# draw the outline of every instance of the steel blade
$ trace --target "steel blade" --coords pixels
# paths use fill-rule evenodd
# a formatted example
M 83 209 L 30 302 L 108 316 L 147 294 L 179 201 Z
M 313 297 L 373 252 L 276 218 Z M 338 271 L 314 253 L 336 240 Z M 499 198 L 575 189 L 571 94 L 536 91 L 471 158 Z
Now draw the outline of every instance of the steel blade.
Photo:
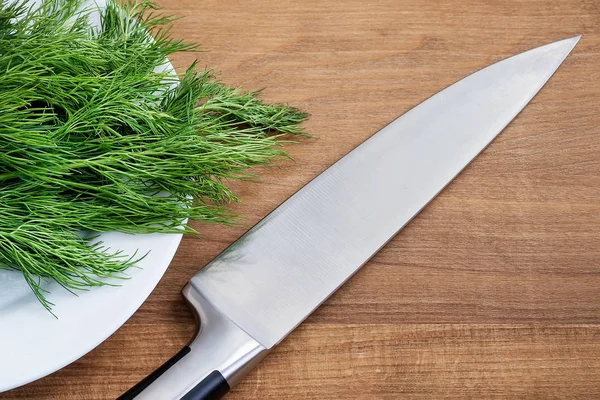
M 191 283 L 214 306 L 266 348 L 270 348 L 279 342 L 353 274 L 453 179 L 526 105 L 552 75 L 578 41 L 578 36 L 536 48 L 496 63 L 459 81 L 420 104 L 385 127 L 310 182 L 252 228 L 193 277 Z

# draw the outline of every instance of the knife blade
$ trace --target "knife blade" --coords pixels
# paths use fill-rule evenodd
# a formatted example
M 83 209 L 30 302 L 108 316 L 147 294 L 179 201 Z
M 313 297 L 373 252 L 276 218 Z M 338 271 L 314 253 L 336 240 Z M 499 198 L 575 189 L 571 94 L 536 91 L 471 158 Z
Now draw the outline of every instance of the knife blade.
M 165 399 L 210 400 L 221 398 L 281 341 L 362 266 L 424 207 L 516 117 L 554 73 L 581 38 L 577 36 L 548 44 L 500 61 L 470 75 L 429 98 L 386 126 L 304 186 L 199 271 L 183 289 L 183 294 L 197 317 L 199 326 L 195 339 L 162 367 L 122 395 L 120 399 Z

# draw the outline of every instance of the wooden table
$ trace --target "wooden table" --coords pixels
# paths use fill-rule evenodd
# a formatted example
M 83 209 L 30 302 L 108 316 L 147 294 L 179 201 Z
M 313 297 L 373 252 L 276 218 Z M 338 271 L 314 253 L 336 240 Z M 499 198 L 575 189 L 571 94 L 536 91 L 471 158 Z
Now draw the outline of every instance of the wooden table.
M 281 169 L 261 169 L 262 181 L 231 184 L 245 203 L 236 207 L 250 226 L 314 176 L 401 113 L 469 73 L 504 57 L 582 32 L 583 39 L 549 83 L 513 123 L 454 182 L 364 268 L 286 340 L 228 398 L 233 399 L 377 399 L 600 398 L 600 4 L 594 0 L 548 1 L 357 0 L 281 1 L 160 0 L 167 12 L 185 16 L 175 27 L 172 34 L 202 43 L 210 53 L 176 55 L 174 61 L 181 71 L 197 56 L 201 65 L 217 66 L 224 81 L 251 89 L 265 88 L 263 99 L 291 103 L 313 114 L 305 129 L 318 137 L 287 148 L 297 162 L 280 162 Z M 186 237 L 164 278 L 140 310 L 114 336 L 72 365 L 34 383 L 1 395 L 2 399 L 113 399 L 184 346 L 194 331 L 194 323 L 181 298 L 180 289 L 197 270 L 245 231 L 245 227 L 234 228 L 194 225 L 204 232 L 204 238 Z

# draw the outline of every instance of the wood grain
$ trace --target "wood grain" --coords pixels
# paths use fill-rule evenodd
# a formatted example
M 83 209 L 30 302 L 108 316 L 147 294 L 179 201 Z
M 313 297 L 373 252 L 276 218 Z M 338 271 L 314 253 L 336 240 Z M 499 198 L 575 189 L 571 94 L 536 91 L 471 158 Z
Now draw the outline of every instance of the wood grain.
M 236 207 L 250 226 L 314 176 L 402 112 L 469 73 L 502 58 L 554 40 L 581 33 L 584 38 L 545 88 L 480 157 L 364 268 L 281 345 L 228 398 L 233 399 L 329 399 L 600 398 L 600 112 L 600 4 L 594 0 L 542 1 L 406 0 L 282 1 L 160 0 L 166 11 L 185 16 L 174 28 L 174 35 L 201 42 L 211 52 L 179 55 L 173 60 L 181 70 L 197 56 L 201 65 L 218 67 L 225 82 L 263 91 L 264 99 L 291 103 L 312 113 L 306 129 L 318 137 L 287 148 L 297 162 L 281 162 L 281 169 L 260 169 L 261 183 L 231 183 L 245 203 Z M 113 399 L 176 352 L 193 334 L 193 321 L 179 295 L 180 289 L 193 273 L 244 232 L 245 227 L 229 228 L 196 225 L 204 234 L 203 239 L 186 237 L 162 282 L 130 321 L 98 348 L 66 368 L 29 385 L 0 395 L 4 399 Z

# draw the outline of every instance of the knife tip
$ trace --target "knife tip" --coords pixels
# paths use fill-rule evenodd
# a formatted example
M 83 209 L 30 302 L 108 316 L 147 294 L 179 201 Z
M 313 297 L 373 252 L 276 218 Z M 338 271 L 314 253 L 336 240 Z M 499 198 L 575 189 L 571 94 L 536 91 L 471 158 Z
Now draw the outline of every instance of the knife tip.
M 569 41 L 573 42 L 573 45 L 576 45 L 582 37 L 582 34 L 578 34 L 565 39 L 565 40 L 569 40 Z
M 555 42 L 551 45 L 555 45 L 553 47 L 565 55 L 565 57 L 569 54 L 578 43 L 582 36 L 580 33 L 579 35 L 575 35 Z

